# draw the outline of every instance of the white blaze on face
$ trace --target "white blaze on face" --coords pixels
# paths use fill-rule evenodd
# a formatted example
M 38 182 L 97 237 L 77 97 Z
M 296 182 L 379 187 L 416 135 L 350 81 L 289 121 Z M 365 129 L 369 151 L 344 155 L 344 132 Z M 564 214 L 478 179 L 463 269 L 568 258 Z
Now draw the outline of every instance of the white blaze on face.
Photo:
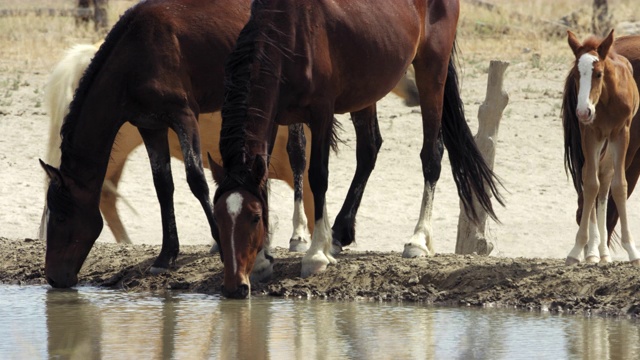
M 595 114 L 595 106 L 589 98 L 592 84 L 593 64 L 598 61 L 598 57 L 592 54 L 586 53 L 580 57 L 578 64 L 579 76 L 580 74 L 578 99 L 576 113 L 580 119 L 582 113 L 585 116 L 590 113 L 591 115 Z
M 230 216 L 232 221 L 231 238 L 231 245 L 233 264 L 234 273 L 238 272 L 237 271 L 237 263 L 235 255 L 235 241 L 234 237 L 235 227 L 236 226 L 235 222 L 237 217 L 240 213 L 242 207 L 243 199 L 242 195 L 236 192 L 231 194 L 226 200 L 227 207 L 227 211 Z

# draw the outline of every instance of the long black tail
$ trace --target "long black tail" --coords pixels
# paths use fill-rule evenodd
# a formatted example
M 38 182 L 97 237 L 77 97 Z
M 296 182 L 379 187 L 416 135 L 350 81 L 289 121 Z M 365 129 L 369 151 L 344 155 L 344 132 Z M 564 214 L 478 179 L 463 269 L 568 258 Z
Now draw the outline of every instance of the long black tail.
M 581 137 L 577 115 L 575 111 L 577 103 L 577 88 L 571 71 L 565 80 L 564 93 L 562 102 L 561 115 L 563 124 L 564 136 L 565 162 L 565 169 L 572 177 L 574 187 L 578 195 L 582 195 L 582 170 L 585 160 L 582 152 Z
M 464 109 L 459 90 L 458 77 L 455 64 L 456 47 L 454 43 L 448 67 L 448 74 L 445 87 L 442 121 L 443 140 L 448 152 L 454 180 L 457 186 L 459 196 L 463 204 L 465 211 L 473 221 L 479 221 L 479 217 L 473 205 L 474 196 L 482 207 L 493 220 L 498 221 L 492 205 L 491 194 L 504 207 L 504 201 L 498 190 L 498 185 L 502 185 L 484 159 L 477 146 L 465 119 Z

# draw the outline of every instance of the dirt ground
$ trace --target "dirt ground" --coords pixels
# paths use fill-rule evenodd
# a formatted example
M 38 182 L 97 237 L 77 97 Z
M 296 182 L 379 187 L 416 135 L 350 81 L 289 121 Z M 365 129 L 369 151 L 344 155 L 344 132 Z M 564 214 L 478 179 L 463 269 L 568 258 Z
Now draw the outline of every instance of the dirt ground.
M 502 223 L 488 223 L 488 234 L 495 247 L 490 257 L 454 255 L 459 210 L 459 203 L 446 155 L 435 196 L 433 224 L 437 256 L 420 259 L 401 259 L 402 246 L 410 236 L 417 219 L 423 182 L 420 167 L 421 126 L 419 109 L 406 107 L 395 95 L 386 96 L 379 104 L 378 113 L 384 142 L 358 214 L 357 244 L 339 255 L 337 264 L 322 274 L 306 279 L 299 278 L 301 256 L 285 250 L 291 232 L 292 192 L 285 184 L 273 183 L 270 202 L 276 261 L 271 282 L 253 285 L 253 296 L 315 297 L 340 300 L 363 299 L 485 306 L 503 306 L 542 311 L 628 316 L 640 315 L 640 270 L 630 266 L 623 251 L 614 254 L 614 263 L 603 266 L 564 266 L 564 259 L 576 238 L 575 210 L 576 196 L 563 168 L 562 130 L 559 115 L 563 81 L 572 58 L 565 39 L 546 39 L 516 35 L 478 37 L 477 9 L 464 2 L 458 39 L 462 95 L 471 129 L 477 130 L 476 113 L 485 96 L 488 60 L 497 59 L 511 62 L 504 79 L 511 99 L 502 119 L 494 169 L 505 185 L 506 207 L 495 209 Z M 30 38 L 24 29 L 35 26 L 27 20 L 0 18 L 0 215 L 0 284 L 45 284 L 43 273 L 45 244 L 36 239 L 43 202 L 43 172 L 37 160 L 44 157 L 48 133 L 48 115 L 42 104 L 42 92 L 52 68 L 70 44 L 95 42 L 99 37 L 76 33 L 71 23 L 55 28 L 39 29 Z M 218 257 L 207 253 L 212 240 L 202 211 L 187 187 L 181 162 L 173 161 L 177 222 L 182 251 L 172 272 L 154 277 L 146 272 L 160 249 L 161 230 L 158 206 L 144 149 L 137 149 L 130 156 L 118 190 L 133 206 L 134 210 L 119 202 L 118 208 L 135 246 L 117 246 L 106 226 L 80 273 L 80 285 L 99 286 L 130 291 L 169 289 L 218 294 L 223 269 Z M 355 169 L 355 136 L 347 116 L 339 115 L 342 125 L 340 152 L 332 155 L 327 206 L 330 216 L 337 214 Z M 628 203 L 632 233 L 640 234 L 640 202 L 635 194 Z
M 251 296 L 275 296 L 340 300 L 409 301 L 446 305 L 519 308 L 524 310 L 593 315 L 638 317 L 640 313 L 638 270 L 623 262 L 617 262 L 604 266 L 581 265 L 568 267 L 559 259 L 482 257 L 441 254 L 425 259 L 402 259 L 398 252 L 344 251 L 337 264 L 323 273 L 306 279 L 299 278 L 301 254 L 289 253 L 287 249 L 276 248 L 274 254 L 276 258 L 272 279 L 266 283 L 254 284 Z M 176 290 L 211 294 L 218 293 L 222 280 L 223 268 L 218 256 L 208 255 L 208 246 L 183 246 L 175 268 L 170 273 L 154 276 L 147 271 L 159 251 L 159 246 L 142 245 L 132 246 L 98 243 L 94 247 L 80 274 L 80 286 L 96 286 L 129 291 Z M 43 262 L 45 245 L 38 240 L 28 239 L 20 241 L 0 238 L 0 282 L 6 284 L 45 285 Z

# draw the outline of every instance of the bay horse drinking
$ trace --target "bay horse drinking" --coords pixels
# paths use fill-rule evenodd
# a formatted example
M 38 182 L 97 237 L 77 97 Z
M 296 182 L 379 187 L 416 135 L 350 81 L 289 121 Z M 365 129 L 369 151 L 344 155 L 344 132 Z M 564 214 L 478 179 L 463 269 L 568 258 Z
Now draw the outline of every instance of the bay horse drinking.
M 212 206 L 203 169 L 197 117 L 200 113 L 213 112 L 221 108 L 223 96 L 223 78 L 224 62 L 249 14 L 250 1 L 235 1 L 232 7 L 228 1 L 158 0 L 141 2 L 128 9 L 111 30 L 81 80 L 61 130 L 61 163 L 59 169 L 42 163 L 51 180 L 47 195 L 47 213 L 45 273 L 48 283 L 55 287 L 69 287 L 77 284 L 77 275 L 93 244 L 102 230 L 103 222 L 99 209 L 101 190 L 115 137 L 125 120 L 137 127 L 144 141 L 150 161 L 156 191 L 160 205 L 163 233 L 162 248 L 151 269 L 153 273 L 166 271 L 180 252 L 173 207 L 173 182 L 171 173 L 168 134 L 169 127 L 177 134 L 182 151 L 189 187 L 199 201 L 207 218 L 213 238 L 217 238 Z
M 79 44 L 70 48 L 54 68 L 45 87 L 44 101 L 50 120 L 49 139 L 46 157 L 46 163 L 56 167 L 60 165 L 60 129 L 79 81 L 102 42 L 95 44 Z M 289 245 L 291 251 L 305 251 L 314 225 L 306 222 L 308 218 L 312 218 L 313 200 L 308 183 L 305 160 L 291 162 L 287 149 L 296 144 L 288 144 L 289 136 L 288 126 L 278 127 L 269 174 L 271 179 L 278 179 L 284 181 L 294 189 L 294 201 L 293 232 Z M 132 243 L 122 222 L 116 205 L 119 197 L 117 191 L 127 158 L 131 152 L 144 142 L 136 127 L 128 123 L 124 123 L 116 136 L 106 173 L 100 201 L 100 210 L 116 241 L 125 244 Z M 201 135 L 201 146 L 203 154 L 210 153 L 216 161 L 221 161 L 218 145 L 221 122 L 220 111 L 212 113 L 198 114 L 198 122 Z M 176 133 L 170 130 L 168 139 L 171 156 L 182 161 L 182 153 Z M 44 215 L 40 230 L 40 238 L 44 240 L 45 220 Z M 305 127 L 305 137 L 310 136 L 309 129 Z M 305 151 L 308 158 L 310 149 L 307 145 Z M 295 135 L 299 129 L 290 129 Z M 47 180 L 45 186 L 49 185 Z
M 448 150 L 454 176 L 462 202 L 472 217 L 477 218 L 470 205 L 475 196 L 491 216 L 495 218 L 490 195 L 501 201 L 494 175 L 479 153 L 465 119 L 459 94 L 453 53 L 459 9 L 459 1 L 315 0 L 253 0 L 250 19 L 241 32 L 234 50 L 227 61 L 220 147 L 224 168 L 212 166 L 218 186 L 214 198 L 214 215 L 219 226 L 219 240 L 225 268 L 223 292 L 226 296 L 244 298 L 250 293 L 249 275 L 260 250 L 265 247 L 265 235 L 268 231 L 268 200 L 265 185 L 270 146 L 276 124 L 308 123 L 312 133 L 309 179 L 314 198 L 315 227 L 310 247 L 302 260 L 301 276 L 308 276 L 325 270 L 335 259 L 332 254 L 332 242 L 345 246 L 355 238 L 355 216 L 382 142 L 376 115 L 376 102 L 396 84 L 411 63 L 414 67 L 423 119 L 423 146 L 420 154 L 425 182 L 420 216 L 414 234 L 404 248 L 403 257 L 432 255 L 431 218 L 434 190 L 440 174 L 444 143 Z M 326 211 L 325 194 L 328 188 L 328 165 L 330 149 L 336 142 L 334 113 L 351 113 L 357 136 L 356 158 L 358 162 L 354 178 L 342 208 L 331 229 Z
M 77 275 L 103 225 L 99 209 L 103 183 L 111 159 L 124 161 L 128 152 L 141 142 L 133 132 L 136 126 L 147 148 L 161 211 L 163 231 L 162 249 L 150 270 L 155 273 L 167 270 L 179 253 L 179 245 L 173 210 L 173 185 L 170 166 L 170 154 L 183 158 L 190 188 L 203 207 L 213 236 L 216 232 L 207 186 L 202 169 L 201 150 L 214 154 L 216 130 L 206 130 L 207 122 L 198 125 L 197 119 L 200 115 L 219 111 L 222 105 L 224 62 L 243 26 L 249 18 L 251 0 L 238 0 L 231 3 L 221 0 L 202 1 L 190 0 L 149 0 L 137 4 L 126 12 L 112 29 L 83 76 L 61 130 L 62 139 L 60 169 L 42 164 L 52 181 L 47 194 L 45 276 L 53 287 L 69 287 L 77 284 Z M 66 103 L 58 101 L 57 105 L 66 111 Z M 274 171 L 272 177 L 285 176 Z M 201 132 L 205 138 L 201 144 L 199 136 Z M 119 179 L 117 165 L 116 169 L 115 182 Z M 300 141 L 287 144 L 299 146 Z M 127 120 L 134 126 L 124 125 Z M 299 149 L 291 153 L 302 154 Z M 403 92 L 411 95 L 410 89 Z
M 630 127 L 639 105 L 639 91 L 633 76 L 633 68 L 627 58 L 617 53 L 614 47 L 613 29 L 605 39 L 590 37 L 581 43 L 572 32 L 568 31 L 568 43 L 575 56 L 574 65 L 566 79 L 562 113 L 565 136 L 565 158 L 578 194 L 582 196 L 582 208 L 575 243 L 566 260 L 567 265 L 578 263 L 584 250 L 587 263 L 610 262 L 610 255 L 607 242 L 606 220 L 608 197 L 610 191 L 620 217 L 622 244 L 634 266 L 640 266 L 640 255 L 636 249 L 628 227 L 626 204 L 628 186 L 625 174 L 625 158 L 629 147 Z

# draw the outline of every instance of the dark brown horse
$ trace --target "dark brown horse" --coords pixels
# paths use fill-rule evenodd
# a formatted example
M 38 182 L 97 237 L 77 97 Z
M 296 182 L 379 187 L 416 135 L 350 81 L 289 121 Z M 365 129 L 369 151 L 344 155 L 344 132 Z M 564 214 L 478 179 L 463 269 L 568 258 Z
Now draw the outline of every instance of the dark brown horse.
M 610 256 L 607 244 L 604 240 L 607 235 L 605 227 L 609 192 L 620 215 L 622 230 L 622 244 L 634 266 L 640 266 L 640 254 L 636 248 L 628 227 L 626 209 L 627 189 L 625 157 L 629 147 L 631 124 L 640 104 L 640 96 L 631 65 L 627 58 L 617 53 L 613 47 L 614 39 L 612 30 L 606 38 L 591 37 L 581 43 L 572 32 L 568 32 L 568 42 L 575 56 L 574 65 L 566 79 L 562 113 L 565 132 L 565 147 L 567 164 L 578 193 L 582 198 L 583 205 L 574 247 L 567 257 L 566 264 L 578 263 L 584 250 L 586 262 L 610 262 Z
M 235 50 L 229 57 L 225 74 L 225 98 L 220 146 L 224 168 L 213 167 L 218 186 L 214 199 L 214 215 L 219 224 L 219 240 L 225 267 L 223 289 L 226 296 L 244 298 L 251 292 L 248 277 L 258 253 L 263 248 L 268 225 L 268 208 L 265 182 L 275 125 L 308 122 L 312 132 L 309 178 L 314 198 L 315 225 L 311 246 L 302 260 L 302 277 L 318 273 L 335 261 L 331 253 L 332 241 L 341 245 L 348 245 L 355 237 L 355 215 L 382 142 L 376 115 L 376 102 L 394 87 L 410 64 L 414 65 L 423 122 L 423 147 L 420 154 L 425 182 L 421 211 L 414 235 L 405 247 L 403 257 L 425 256 L 432 253 L 431 214 L 435 186 L 440 174 L 443 151 L 447 147 L 460 197 L 468 210 L 474 196 L 494 218 L 490 193 L 500 200 L 493 175 L 477 149 L 465 119 L 459 95 L 453 53 L 459 9 L 459 1 L 317 0 L 254 0 L 250 20 L 240 34 Z M 332 229 L 326 211 L 325 196 L 328 186 L 328 165 L 330 149 L 336 142 L 334 113 L 351 113 L 357 136 L 357 170 L 346 199 Z
M 173 186 L 169 159 L 170 153 L 184 160 L 190 187 L 203 206 L 213 234 L 215 230 L 207 185 L 203 176 L 200 149 L 199 131 L 204 131 L 203 147 L 217 153 L 217 122 L 211 119 L 200 125 L 196 120 L 199 115 L 219 111 L 222 103 L 224 62 L 244 24 L 249 18 L 250 0 L 229 2 L 221 0 L 202 1 L 190 0 L 150 0 L 138 4 L 124 14 L 112 30 L 83 77 L 62 129 L 63 142 L 60 170 L 44 165 L 45 169 L 53 181 L 49 187 L 46 231 L 47 247 L 45 270 L 48 282 L 54 287 L 69 287 L 77 283 L 77 274 L 102 228 L 102 220 L 98 208 L 105 173 L 116 183 L 127 155 L 140 142 L 130 127 L 120 128 L 126 120 L 138 128 L 147 148 L 161 209 L 163 232 L 162 250 L 150 270 L 155 273 L 165 271 L 178 255 L 179 245 L 173 210 Z M 283 171 L 272 176 L 289 179 L 296 184 L 296 204 L 301 204 L 302 172 L 305 167 L 301 131 L 303 126 L 292 126 L 289 131 L 287 149 L 291 166 L 297 167 L 293 172 Z M 411 81 L 403 81 L 395 91 L 411 103 Z M 306 226 L 303 212 L 298 205 L 293 219 L 300 219 L 297 233 L 301 233 Z M 306 244 L 306 240 L 293 236 L 291 245 L 297 249 Z M 57 101 L 61 114 L 66 107 L 65 101 Z M 106 168 L 111 158 L 111 172 Z M 180 147 L 181 155 L 176 154 L 176 147 Z
M 138 3 L 124 14 L 110 32 L 82 79 L 62 128 L 61 161 L 60 170 L 43 164 L 51 180 L 47 195 L 48 211 L 45 273 L 49 284 L 55 287 L 69 287 L 77 284 L 77 273 L 102 229 L 103 222 L 99 209 L 101 190 L 114 139 L 125 119 L 137 127 L 144 141 L 149 157 L 155 186 L 160 205 L 163 231 L 162 249 L 151 269 L 154 273 L 167 270 L 180 251 L 173 207 L 173 183 L 170 165 L 170 151 L 167 138 L 169 127 L 177 134 L 182 150 L 189 186 L 203 208 L 213 235 L 215 231 L 212 208 L 200 153 L 198 114 L 218 111 L 222 107 L 224 62 L 249 15 L 250 0 L 232 2 L 221 0 L 204 1 L 194 0 L 158 0 Z
M 629 143 L 625 158 L 625 176 L 627 183 L 627 198 L 631 195 L 635 187 L 640 176 L 640 156 L 638 156 L 638 150 L 640 150 L 640 111 L 633 118 L 629 132 Z M 625 36 L 614 39 L 613 49 L 617 54 L 625 57 L 631 64 L 636 85 L 640 92 L 640 36 Z M 574 175 L 574 185 L 579 196 L 579 204 L 577 214 L 578 224 L 583 211 L 583 197 L 581 180 L 581 170 L 584 163 L 584 158 L 581 151 L 573 151 L 573 149 L 579 150 L 581 147 L 581 142 L 572 145 L 570 139 L 566 139 L 565 143 L 567 167 L 580 176 L 579 178 Z M 607 229 L 606 235 L 608 247 L 611 247 L 612 236 L 618 220 L 619 216 L 618 210 L 613 197 L 610 196 L 606 207 L 607 215 L 606 225 Z M 565 101 L 563 104 L 563 116 L 571 116 L 572 106 L 571 97 L 565 97 Z M 572 96 L 577 98 L 577 93 Z M 600 240 L 604 242 L 604 236 Z M 573 123 L 567 122 L 568 126 Z

